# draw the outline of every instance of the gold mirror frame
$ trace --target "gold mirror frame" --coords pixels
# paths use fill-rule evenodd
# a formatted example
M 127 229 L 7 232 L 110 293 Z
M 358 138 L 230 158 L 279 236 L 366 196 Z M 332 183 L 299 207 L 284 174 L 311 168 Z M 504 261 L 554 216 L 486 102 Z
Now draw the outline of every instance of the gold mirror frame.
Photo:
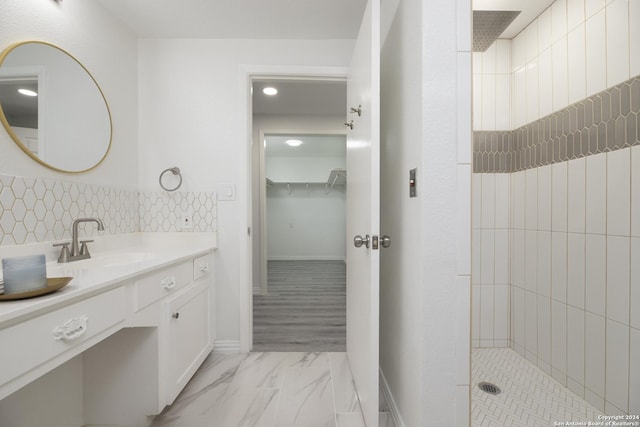
M 104 153 L 100 159 L 90 167 L 79 170 L 67 170 L 49 163 L 41 159 L 30 150 L 17 135 L 8 121 L 5 115 L 1 101 L 0 104 L 0 121 L 12 139 L 21 150 L 38 163 L 46 167 L 56 171 L 65 173 L 78 174 L 90 171 L 99 166 L 105 159 L 109 153 L 111 148 L 113 135 L 113 126 L 111 112 L 105 96 L 102 90 L 93 76 L 85 66 L 77 59 L 67 51 L 51 43 L 41 41 L 34 40 L 15 43 L 6 48 L 0 55 L 0 70 L 1 70 L 7 56 L 16 49 L 22 46 L 33 44 L 37 44 L 50 47 L 64 54 L 74 61 L 86 74 L 90 78 L 101 97 L 106 110 L 108 121 L 108 142 Z

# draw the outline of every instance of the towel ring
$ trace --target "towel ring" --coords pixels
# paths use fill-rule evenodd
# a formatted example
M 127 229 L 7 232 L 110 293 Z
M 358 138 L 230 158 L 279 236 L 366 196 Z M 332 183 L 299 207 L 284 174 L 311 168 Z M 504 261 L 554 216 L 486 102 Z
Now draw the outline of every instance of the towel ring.
M 171 192 L 177 190 L 182 184 L 182 177 L 180 169 L 177 167 L 173 167 L 171 168 L 165 169 L 160 175 L 159 179 L 159 183 L 162 188 L 166 191 Z M 178 185 L 173 188 L 169 188 L 164 185 L 162 181 L 164 176 L 167 172 L 171 172 L 173 175 L 177 175 L 179 179 Z

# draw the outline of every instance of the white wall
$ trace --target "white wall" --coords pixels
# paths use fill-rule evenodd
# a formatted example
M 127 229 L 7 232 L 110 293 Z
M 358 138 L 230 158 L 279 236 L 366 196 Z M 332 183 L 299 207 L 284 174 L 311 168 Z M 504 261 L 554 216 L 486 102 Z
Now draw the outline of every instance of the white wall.
M 107 159 L 95 170 L 79 175 L 68 175 L 52 171 L 36 163 L 20 150 L 4 129 L 0 129 L 0 173 L 10 175 L 45 177 L 85 183 L 109 185 L 117 188 L 138 189 L 137 108 L 137 48 L 135 35 L 118 21 L 113 20 L 103 8 L 93 3 L 72 1 L 62 2 L 27 0 L 3 0 L 0 6 L 0 38 L 3 49 L 13 43 L 29 40 L 43 40 L 59 46 L 73 55 L 91 72 L 103 91 L 111 110 L 113 125 L 113 143 Z
M 248 266 L 242 249 L 249 244 L 247 228 L 251 224 L 250 217 L 251 207 L 247 202 L 251 186 L 247 177 L 249 172 L 249 143 L 241 137 L 249 131 L 243 128 L 243 118 L 247 113 L 242 107 L 245 100 L 242 95 L 249 83 L 244 80 L 243 67 L 254 66 L 347 66 L 354 42 L 350 40 L 306 41 L 302 40 L 211 40 L 179 39 L 163 40 L 139 40 L 140 120 L 140 153 L 141 157 L 140 180 L 142 189 L 153 189 L 157 184 L 158 174 L 167 167 L 177 165 L 183 172 L 185 189 L 191 191 L 215 190 L 220 183 L 235 184 L 237 191 L 235 201 L 219 201 L 218 210 L 219 249 L 216 262 L 218 339 L 237 343 L 240 337 L 240 288 L 248 285 L 241 281 Z
M 400 423 L 406 426 L 469 425 L 470 270 L 471 92 L 470 1 L 436 1 L 423 8 L 424 1 L 397 1 L 383 9 L 383 28 L 389 32 L 383 41 L 381 79 L 382 150 L 381 155 L 381 231 L 392 236 L 392 246 L 381 253 L 380 359 L 385 386 L 392 392 Z M 409 199 L 409 171 L 418 167 L 418 198 Z

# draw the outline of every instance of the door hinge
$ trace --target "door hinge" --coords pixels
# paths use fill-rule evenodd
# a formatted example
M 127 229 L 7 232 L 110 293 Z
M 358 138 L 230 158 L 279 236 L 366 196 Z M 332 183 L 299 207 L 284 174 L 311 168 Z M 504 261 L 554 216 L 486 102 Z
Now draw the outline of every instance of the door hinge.
M 248 226 L 247 231 L 248 236 L 251 236 L 251 227 L 249 227 Z

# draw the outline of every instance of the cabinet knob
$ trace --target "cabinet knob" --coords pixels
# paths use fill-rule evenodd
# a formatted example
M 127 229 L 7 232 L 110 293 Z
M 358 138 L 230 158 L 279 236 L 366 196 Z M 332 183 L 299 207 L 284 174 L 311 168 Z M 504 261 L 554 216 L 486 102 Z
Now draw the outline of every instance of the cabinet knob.
M 172 317 L 172 318 L 177 319 L 179 318 L 180 314 L 181 313 L 177 312 L 173 314 Z

